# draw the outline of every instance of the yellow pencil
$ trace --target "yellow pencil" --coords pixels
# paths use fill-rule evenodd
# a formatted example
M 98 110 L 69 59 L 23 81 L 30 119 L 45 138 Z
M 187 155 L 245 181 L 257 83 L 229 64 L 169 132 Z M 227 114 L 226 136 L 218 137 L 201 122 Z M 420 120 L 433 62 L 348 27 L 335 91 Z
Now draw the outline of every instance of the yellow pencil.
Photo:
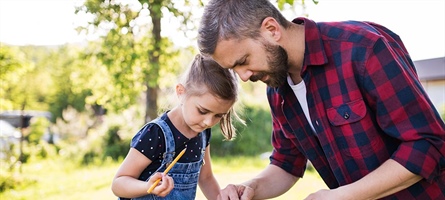
M 171 162 L 163 173 L 164 175 L 168 173 L 168 172 L 173 166 L 180 158 L 185 153 L 186 149 L 185 147 L 172 162 Z M 158 185 L 161 180 L 162 179 L 158 179 L 148 190 L 147 193 L 151 193 L 156 186 Z

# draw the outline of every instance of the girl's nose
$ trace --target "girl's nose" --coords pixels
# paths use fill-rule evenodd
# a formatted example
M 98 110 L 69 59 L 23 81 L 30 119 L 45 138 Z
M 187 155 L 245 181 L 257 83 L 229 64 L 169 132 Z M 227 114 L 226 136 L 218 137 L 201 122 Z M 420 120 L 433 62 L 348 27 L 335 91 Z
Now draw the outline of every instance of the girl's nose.
M 203 120 L 203 124 L 206 128 L 210 128 L 212 125 L 212 119 L 208 117 Z
M 215 125 L 219 120 L 219 119 L 213 116 L 207 116 L 203 121 L 202 123 L 206 126 L 205 127 L 209 128 Z

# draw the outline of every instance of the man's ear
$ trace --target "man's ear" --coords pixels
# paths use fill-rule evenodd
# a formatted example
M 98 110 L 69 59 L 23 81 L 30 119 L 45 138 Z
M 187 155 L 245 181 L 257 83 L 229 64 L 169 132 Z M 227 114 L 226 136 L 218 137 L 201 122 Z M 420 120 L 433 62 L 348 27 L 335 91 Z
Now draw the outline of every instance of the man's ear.
M 281 37 L 281 27 L 279 23 L 272 17 L 266 17 L 263 21 L 261 25 L 261 33 L 264 34 L 266 34 L 262 36 L 267 38 L 271 37 L 276 41 L 278 41 Z

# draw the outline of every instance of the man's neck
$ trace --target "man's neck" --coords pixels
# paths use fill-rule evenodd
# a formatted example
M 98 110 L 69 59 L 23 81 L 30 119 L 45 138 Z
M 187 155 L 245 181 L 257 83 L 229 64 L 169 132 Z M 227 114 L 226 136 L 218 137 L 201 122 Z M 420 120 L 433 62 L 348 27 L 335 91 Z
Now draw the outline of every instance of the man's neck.
M 292 79 L 294 83 L 298 83 L 302 80 L 300 75 L 303 64 L 305 48 L 305 38 L 304 25 L 292 24 L 284 33 L 284 39 L 281 45 L 286 51 L 288 55 L 289 65 L 289 74 Z

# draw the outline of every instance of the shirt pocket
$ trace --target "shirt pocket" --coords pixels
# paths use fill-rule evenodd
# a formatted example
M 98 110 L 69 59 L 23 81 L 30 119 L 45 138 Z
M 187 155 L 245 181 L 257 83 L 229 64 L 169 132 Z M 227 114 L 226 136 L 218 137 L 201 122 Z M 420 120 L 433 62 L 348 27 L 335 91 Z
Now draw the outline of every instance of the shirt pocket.
M 327 115 L 330 123 L 334 126 L 339 126 L 356 122 L 364 118 L 366 114 L 366 107 L 364 102 L 362 99 L 358 99 L 353 101 L 342 104 L 341 105 L 330 108 L 327 109 Z
M 372 122 L 367 115 L 367 109 L 363 99 L 359 99 L 348 102 L 345 102 L 340 105 L 332 107 L 327 109 L 327 115 L 329 122 L 331 125 L 331 130 L 337 146 L 344 156 L 362 159 L 374 155 L 379 149 L 383 148 L 383 142 L 377 131 L 373 128 L 369 129 L 364 129 L 364 127 L 373 127 Z

